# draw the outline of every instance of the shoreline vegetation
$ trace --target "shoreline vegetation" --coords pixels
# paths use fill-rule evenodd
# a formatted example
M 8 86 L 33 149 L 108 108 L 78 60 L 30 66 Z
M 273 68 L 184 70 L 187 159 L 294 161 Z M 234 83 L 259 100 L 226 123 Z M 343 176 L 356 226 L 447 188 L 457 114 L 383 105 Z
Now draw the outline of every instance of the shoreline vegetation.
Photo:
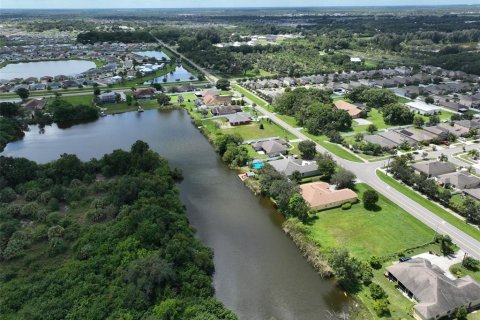
M 137 140 L 128 151 L 116 150 L 97 159 L 82 163 L 76 155 L 63 154 L 56 160 L 42 165 L 24 158 L 0 157 L 0 168 L 10 168 L 0 171 L 0 178 L 3 182 L 0 192 L 0 214 L 3 228 L 0 234 L 0 284 L 2 316 L 7 319 L 35 317 L 39 319 L 59 318 L 102 319 L 174 319 L 185 320 L 195 318 L 202 319 L 237 320 L 236 315 L 215 298 L 213 282 L 213 252 L 197 239 L 186 215 L 186 211 L 180 200 L 176 184 L 182 180 L 181 170 L 171 168 L 166 160 L 150 149 L 147 143 Z

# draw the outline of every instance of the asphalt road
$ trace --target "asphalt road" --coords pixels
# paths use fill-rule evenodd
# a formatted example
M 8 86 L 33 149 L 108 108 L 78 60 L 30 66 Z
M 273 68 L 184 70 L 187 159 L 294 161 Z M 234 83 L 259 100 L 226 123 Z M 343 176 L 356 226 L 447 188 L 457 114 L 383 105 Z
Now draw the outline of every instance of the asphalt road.
M 470 255 L 480 260 L 480 241 L 473 238 L 442 219 L 438 216 L 384 182 L 376 175 L 376 170 L 386 164 L 386 160 L 369 163 L 360 163 L 349 161 L 332 154 L 333 157 L 340 166 L 355 173 L 358 180 L 366 183 L 402 208 L 416 218 L 433 229 L 432 234 L 432 240 L 436 231 L 437 232 L 444 235 L 449 235 L 457 245 Z M 256 109 L 268 116 L 270 119 L 283 128 L 289 131 L 298 138 L 302 140 L 311 140 L 299 130 L 286 123 L 271 112 L 257 105 Z M 443 153 L 448 155 L 462 151 L 461 147 L 449 149 L 429 154 L 430 156 Z M 330 152 L 316 142 L 316 147 L 319 152 Z M 467 146 L 467 150 L 474 148 L 479 148 L 480 144 Z

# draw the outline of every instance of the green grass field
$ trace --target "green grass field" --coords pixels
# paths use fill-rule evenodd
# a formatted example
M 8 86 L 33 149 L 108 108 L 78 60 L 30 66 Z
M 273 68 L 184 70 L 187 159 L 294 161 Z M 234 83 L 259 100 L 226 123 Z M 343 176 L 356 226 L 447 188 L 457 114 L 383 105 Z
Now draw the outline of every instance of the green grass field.
M 473 227 L 467 224 L 462 220 L 458 218 L 435 203 L 425 198 L 416 192 L 401 184 L 394 179 L 388 176 L 381 172 L 376 172 L 380 179 L 408 197 L 421 205 L 454 226 L 477 240 L 480 240 L 480 231 Z
M 298 127 L 297 121 L 296 121 L 294 117 L 286 115 L 281 115 L 283 114 L 276 113 L 276 116 L 280 119 L 287 123 L 289 125 L 295 128 Z
M 329 139 L 325 136 L 317 136 L 307 133 L 309 132 L 303 131 L 304 134 L 313 140 L 318 143 L 330 152 L 344 159 L 355 162 L 364 162 L 364 161 L 351 152 L 336 144 L 330 143 L 327 140 Z
M 416 219 L 381 194 L 378 203 L 379 211 L 369 211 L 365 209 L 361 201 L 353 205 L 351 209 L 347 210 L 336 208 L 318 212 L 318 219 L 312 225 L 307 227 L 310 232 L 308 236 L 325 248 L 332 248 L 343 247 L 348 249 L 352 255 L 362 260 L 366 260 L 373 255 L 381 257 L 395 254 L 410 248 L 426 244 L 432 240 L 434 232 L 420 221 Z M 356 184 L 357 193 L 360 200 L 365 191 L 371 189 L 367 184 Z
M 87 95 L 71 96 L 60 96 L 59 99 L 62 100 L 66 101 L 74 105 L 80 105 L 78 104 L 85 105 L 91 105 L 94 97 L 92 92 L 92 94 Z M 54 98 L 48 98 L 49 102 L 50 102 L 56 99 Z
M 273 123 L 269 123 L 266 121 L 262 121 L 265 129 L 259 129 L 259 123 L 256 122 L 249 125 L 238 126 L 224 129 L 219 129 L 218 131 L 224 134 L 230 134 L 237 133 L 241 135 L 244 140 L 250 140 L 262 138 L 275 137 L 279 137 L 285 139 L 295 139 L 294 135 Z

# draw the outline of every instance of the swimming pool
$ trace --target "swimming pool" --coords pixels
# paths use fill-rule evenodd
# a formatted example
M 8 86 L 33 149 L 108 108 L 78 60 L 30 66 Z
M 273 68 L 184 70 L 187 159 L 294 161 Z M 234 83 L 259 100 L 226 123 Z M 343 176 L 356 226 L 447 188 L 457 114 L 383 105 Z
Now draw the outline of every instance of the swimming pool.
M 263 167 L 264 165 L 264 163 L 262 162 L 255 162 L 252 164 L 252 168 L 257 169 L 259 169 Z

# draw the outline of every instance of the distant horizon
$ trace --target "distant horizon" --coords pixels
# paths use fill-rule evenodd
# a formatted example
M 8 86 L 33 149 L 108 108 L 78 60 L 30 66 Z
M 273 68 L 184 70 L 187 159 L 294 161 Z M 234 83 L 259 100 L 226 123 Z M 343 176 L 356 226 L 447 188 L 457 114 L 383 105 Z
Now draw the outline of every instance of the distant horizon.
M 137 0 L 134 4 L 128 0 L 86 0 L 72 4 L 67 4 L 62 0 L 2 0 L 0 10 L 20 10 L 24 9 L 29 10 L 65 10 L 88 9 L 193 9 L 241 9 L 284 8 L 288 9 L 293 8 L 324 8 L 347 7 L 357 8 L 362 7 L 373 7 L 377 8 L 386 7 L 433 7 L 456 6 L 478 6 L 480 5 L 477 1 L 453 0 L 436 0 L 432 5 L 432 0 L 406 0 L 400 5 L 397 0 L 381 0 L 377 1 L 371 0 L 337 0 L 334 5 L 316 0 L 300 0 L 293 3 L 289 0 L 263 0 L 261 7 L 256 0 L 244 0 L 240 6 L 237 1 L 229 0 L 179 0 L 172 2 L 168 2 L 161 0 Z

